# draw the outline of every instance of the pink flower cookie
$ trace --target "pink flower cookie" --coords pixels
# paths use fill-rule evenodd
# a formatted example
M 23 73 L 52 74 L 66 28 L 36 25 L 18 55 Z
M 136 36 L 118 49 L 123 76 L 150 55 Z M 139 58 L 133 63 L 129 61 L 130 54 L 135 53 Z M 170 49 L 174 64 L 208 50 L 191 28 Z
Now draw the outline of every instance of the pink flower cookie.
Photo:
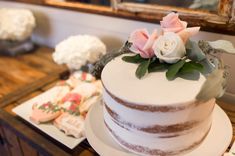
M 52 102 L 48 102 L 43 104 L 39 106 L 37 105 L 39 104 L 34 104 L 32 108 L 32 112 L 30 116 L 30 120 L 35 123 L 38 124 L 46 122 L 48 122 L 55 119 L 56 118 L 60 115 L 61 115 L 61 110 L 57 105 L 50 103 Z
M 62 98 L 61 102 L 62 101 L 63 103 L 67 102 L 70 102 L 80 104 L 82 97 L 81 95 L 77 93 L 72 92 L 67 94 Z
M 62 99 L 61 104 L 62 102 L 61 106 L 64 112 L 66 112 L 73 115 L 78 115 L 76 116 L 80 115 L 79 106 L 82 102 L 82 97 L 79 93 L 71 92 L 69 93 Z

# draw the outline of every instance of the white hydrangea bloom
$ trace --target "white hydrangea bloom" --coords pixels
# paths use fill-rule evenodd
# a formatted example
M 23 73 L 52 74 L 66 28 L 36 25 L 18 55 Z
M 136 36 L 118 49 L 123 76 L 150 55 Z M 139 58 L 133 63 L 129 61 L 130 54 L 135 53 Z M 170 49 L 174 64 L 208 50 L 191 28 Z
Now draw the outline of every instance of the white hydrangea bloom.
M 26 39 L 31 36 L 33 30 L 36 24 L 35 21 L 35 19 L 31 11 L 24 9 L 13 9 L 4 8 L 0 9 L 0 40 L 4 40 L 21 41 Z
M 81 67 L 82 66 L 86 64 L 86 62 L 93 63 L 97 61 L 100 57 L 106 53 L 106 47 L 102 41 L 98 38 L 94 36 L 86 35 L 78 35 L 76 36 L 72 36 L 59 43 L 55 48 L 55 52 L 53 54 L 53 58 L 56 63 L 61 64 L 65 64 L 71 69 L 80 69 Z

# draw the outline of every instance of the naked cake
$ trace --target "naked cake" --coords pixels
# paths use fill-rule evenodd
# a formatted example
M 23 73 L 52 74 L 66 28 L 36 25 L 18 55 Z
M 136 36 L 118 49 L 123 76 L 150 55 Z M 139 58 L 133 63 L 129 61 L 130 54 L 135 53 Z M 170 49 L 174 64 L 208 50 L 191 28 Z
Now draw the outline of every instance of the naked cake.
M 187 28 L 187 23 L 178 19 L 178 14 L 170 13 L 161 22 L 161 31 L 154 30 L 150 35 L 146 29 L 139 29 L 134 31 L 130 36 L 128 42 L 130 43 L 129 52 L 119 55 L 106 64 L 102 70 L 101 79 L 104 87 L 103 98 L 104 121 L 106 127 L 116 142 L 129 151 L 141 155 L 158 155 L 162 156 L 169 155 L 181 155 L 194 149 L 201 144 L 209 132 L 212 122 L 212 114 L 215 104 L 215 99 L 223 94 L 226 85 L 226 71 L 218 57 L 208 57 L 225 50 L 220 47 L 215 47 L 216 43 L 222 43 L 227 47 L 231 47 L 231 43 L 224 41 L 209 42 L 205 41 L 194 42 L 188 39 L 199 31 L 198 27 Z
M 105 123 L 114 138 L 123 146 L 136 153 L 140 153 L 148 155 L 171 155 L 176 154 L 193 149 L 195 147 L 201 143 L 209 131 L 211 124 L 211 116 L 214 106 L 215 100 L 212 99 L 204 103 L 198 103 L 193 99 L 199 91 L 202 85 L 205 81 L 204 77 L 200 75 L 200 79 L 196 81 L 186 80 L 178 78 L 171 82 L 166 79 L 164 72 L 158 72 L 150 74 L 142 80 L 137 79 L 134 72 L 137 65 L 131 64 L 122 61 L 121 57 L 117 57 L 107 65 L 106 65 L 102 73 L 102 79 L 105 89 L 103 98 L 104 102 L 104 117 Z

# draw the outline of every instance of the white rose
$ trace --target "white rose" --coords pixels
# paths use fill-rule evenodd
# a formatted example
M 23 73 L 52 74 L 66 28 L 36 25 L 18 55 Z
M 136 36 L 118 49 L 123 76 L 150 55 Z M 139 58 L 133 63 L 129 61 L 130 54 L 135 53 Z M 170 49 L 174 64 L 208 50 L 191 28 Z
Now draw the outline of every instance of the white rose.
M 153 46 L 153 49 L 155 54 L 159 60 L 168 63 L 175 63 L 181 59 L 181 58 L 185 56 L 186 52 L 186 50 L 183 42 L 179 35 L 175 33 L 171 32 L 166 32 L 168 33 L 164 33 L 164 35 L 158 37 L 158 38 L 155 42 Z

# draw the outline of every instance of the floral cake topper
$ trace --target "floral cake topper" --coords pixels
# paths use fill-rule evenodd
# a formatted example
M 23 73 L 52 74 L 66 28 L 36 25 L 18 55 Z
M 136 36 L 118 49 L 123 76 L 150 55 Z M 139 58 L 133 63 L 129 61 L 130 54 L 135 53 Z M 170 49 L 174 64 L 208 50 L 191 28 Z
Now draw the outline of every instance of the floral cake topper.
M 218 55 L 222 53 L 220 52 L 234 53 L 235 49 L 230 41 L 220 40 L 214 42 L 200 41 L 198 42 L 190 40 L 190 36 L 191 37 L 195 35 L 199 32 L 200 27 L 187 27 L 187 22 L 180 20 L 177 13 L 172 12 L 165 16 L 161 22 L 160 20 L 161 30 L 154 29 L 151 35 L 148 33 L 147 29 L 139 29 L 135 30 L 131 33 L 128 41 L 130 44 L 129 52 L 135 53 L 135 55 L 128 56 L 124 56 L 122 59 L 127 62 L 139 64 L 136 70 L 136 76 L 140 79 L 144 77 L 148 73 L 155 72 L 161 70 L 166 70 L 166 76 L 168 80 L 172 80 L 179 76 L 183 76 L 186 74 L 191 74 L 196 72 L 200 72 L 206 75 L 210 73 L 215 69 L 219 67 L 223 68 L 226 67 L 222 65 L 222 61 Z
M 138 29 L 133 31 L 130 35 L 129 39 L 121 49 L 116 53 L 109 53 L 103 56 L 95 65 L 91 72 L 95 76 L 100 78 L 102 70 L 107 63 L 116 57 L 125 54 L 122 58 L 123 61 L 130 63 L 134 63 L 138 65 L 135 73 L 137 78 L 141 79 L 148 73 L 165 70 L 167 79 L 169 80 L 173 80 L 177 77 L 187 78 L 195 80 L 195 75 L 196 74 L 198 75 L 196 78 L 199 78 L 199 73 L 201 73 L 207 78 L 196 97 L 197 101 L 206 101 L 212 98 L 217 98 L 223 95 L 225 91 L 228 72 L 227 67 L 223 62 L 220 56 L 223 53 L 235 54 L 235 49 L 232 43 L 226 40 L 208 41 L 201 40 L 197 41 L 190 40 L 190 38 L 199 32 L 200 27 L 187 27 L 187 22 L 180 20 L 177 13 L 173 12 L 162 18 L 164 19 L 160 22 L 161 28 L 160 30 L 154 29 L 151 34 L 145 29 Z

